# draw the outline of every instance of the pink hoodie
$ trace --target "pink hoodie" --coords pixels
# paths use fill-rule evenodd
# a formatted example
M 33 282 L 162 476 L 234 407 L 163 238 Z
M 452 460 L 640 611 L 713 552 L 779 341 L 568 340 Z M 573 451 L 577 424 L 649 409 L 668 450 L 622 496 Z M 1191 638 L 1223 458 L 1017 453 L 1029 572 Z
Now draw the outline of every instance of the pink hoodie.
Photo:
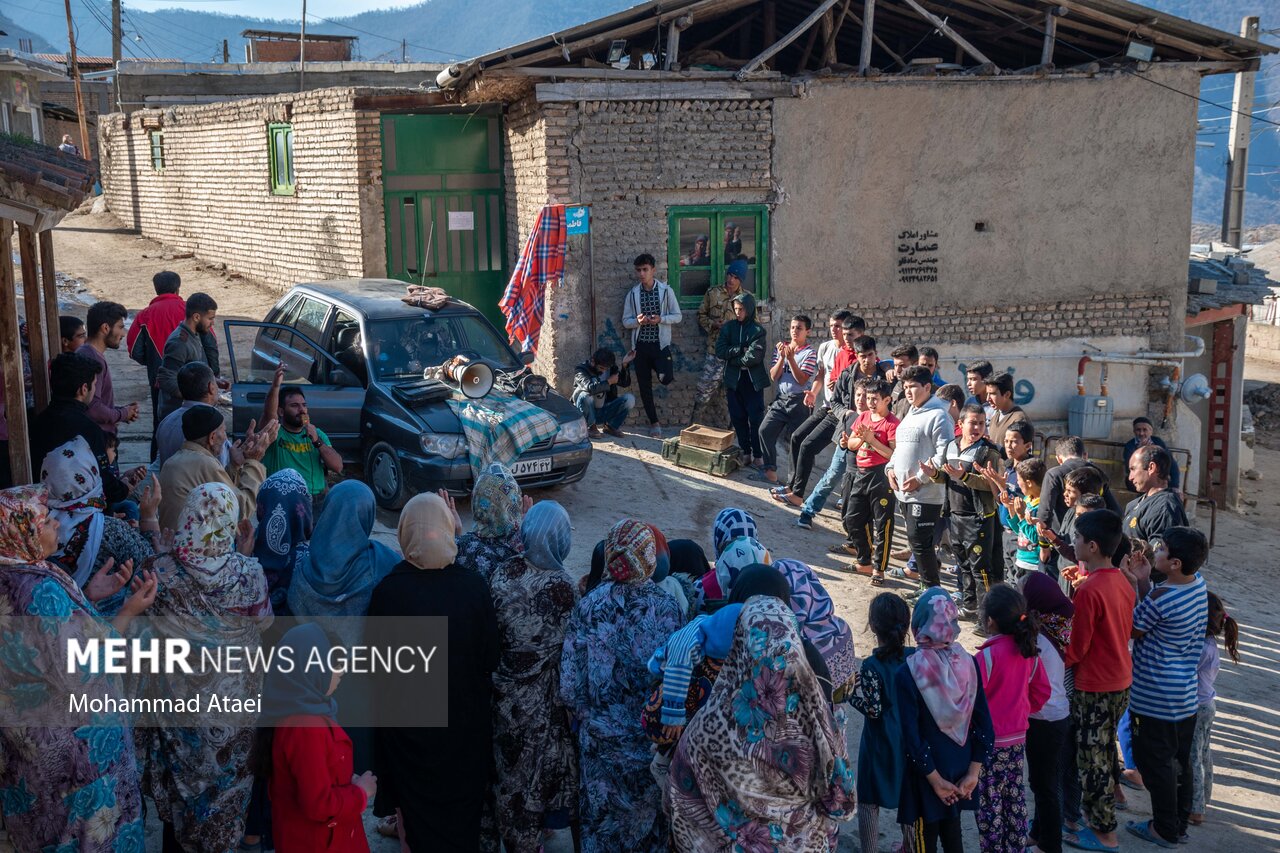
M 1051 695 L 1051 685 L 1038 657 L 1024 658 L 1010 635 L 998 635 L 984 643 L 975 654 L 994 728 L 996 748 L 1004 748 L 1024 743 L 1030 714 L 1040 710 Z

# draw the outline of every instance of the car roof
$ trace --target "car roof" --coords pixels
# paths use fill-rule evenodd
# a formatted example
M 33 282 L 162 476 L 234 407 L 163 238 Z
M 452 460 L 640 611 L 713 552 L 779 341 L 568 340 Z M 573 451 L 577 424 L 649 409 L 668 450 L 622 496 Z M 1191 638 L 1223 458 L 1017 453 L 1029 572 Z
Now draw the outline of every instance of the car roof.
M 368 319 L 373 320 L 420 316 L 426 309 L 415 307 L 400 300 L 406 295 L 408 284 L 400 280 L 374 278 L 327 281 L 297 284 L 289 293 L 304 291 L 320 296 L 330 301 L 351 307 Z M 451 296 L 446 307 L 429 313 L 442 315 L 479 313 L 473 306 Z

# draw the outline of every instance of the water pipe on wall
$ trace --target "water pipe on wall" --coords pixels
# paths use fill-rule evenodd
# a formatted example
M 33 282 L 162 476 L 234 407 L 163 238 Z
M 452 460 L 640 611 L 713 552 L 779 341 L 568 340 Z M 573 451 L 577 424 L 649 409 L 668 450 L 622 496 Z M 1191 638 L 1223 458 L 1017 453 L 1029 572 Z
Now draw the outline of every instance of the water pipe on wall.
M 1197 336 L 1185 335 L 1186 341 L 1191 343 L 1192 349 L 1182 352 L 1158 352 L 1147 350 L 1140 350 L 1134 355 L 1100 352 L 1083 356 L 1078 362 L 1077 391 L 1079 395 L 1085 395 L 1084 372 L 1089 362 L 1098 362 L 1102 368 L 1101 383 L 1101 396 L 1107 396 L 1107 364 L 1125 364 L 1152 367 L 1165 367 L 1171 369 L 1172 374 L 1160 383 L 1167 390 L 1161 428 L 1166 428 L 1173 409 L 1174 400 L 1181 386 L 1182 359 L 1199 357 L 1205 352 L 1205 341 Z

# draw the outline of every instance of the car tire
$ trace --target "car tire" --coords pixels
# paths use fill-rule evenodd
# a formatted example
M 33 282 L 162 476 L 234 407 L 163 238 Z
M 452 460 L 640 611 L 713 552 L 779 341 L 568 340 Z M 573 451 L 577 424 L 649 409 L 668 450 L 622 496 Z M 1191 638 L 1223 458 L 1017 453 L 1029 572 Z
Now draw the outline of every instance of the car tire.
M 380 508 L 393 511 L 401 509 L 408 500 L 410 496 L 403 469 L 395 449 L 385 442 L 378 442 L 371 447 L 366 458 L 365 471 L 366 482 L 374 494 L 376 503 Z

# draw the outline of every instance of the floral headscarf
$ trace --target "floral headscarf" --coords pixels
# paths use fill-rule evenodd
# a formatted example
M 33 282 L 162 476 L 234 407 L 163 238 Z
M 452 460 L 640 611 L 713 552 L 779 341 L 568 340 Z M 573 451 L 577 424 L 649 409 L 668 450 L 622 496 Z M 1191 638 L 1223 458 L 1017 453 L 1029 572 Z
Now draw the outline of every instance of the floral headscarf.
M 955 643 L 959 633 L 957 606 L 949 594 L 935 586 L 925 591 L 916 602 L 911 624 L 918 651 L 907 658 L 907 665 L 922 696 L 939 729 L 956 743 L 963 746 L 967 740 L 970 722 L 976 698 L 978 674 L 971 655 Z
M 40 536 L 49 516 L 46 489 L 42 486 L 26 485 L 0 491 L 0 565 L 30 565 L 45 562 L 40 543 Z
M 834 687 L 838 688 L 846 684 L 857 672 L 858 665 L 851 630 L 844 620 L 835 615 L 833 602 L 821 582 L 809 566 L 795 560 L 776 560 L 771 566 L 783 574 L 791 590 L 790 604 L 799 620 L 803 634 L 821 654 L 829 669 Z
M 508 468 L 499 463 L 494 462 L 487 465 L 477 477 L 473 488 L 471 509 L 473 518 L 473 532 L 484 538 L 504 538 L 517 530 L 521 524 L 522 506 L 522 496 L 518 483 Z
M 1072 618 L 1074 614 L 1074 607 L 1057 582 L 1043 572 L 1029 572 L 1021 582 L 1022 591 L 1027 601 L 1028 610 L 1035 613 L 1039 619 L 1041 632 L 1062 655 L 1070 641 Z
M 739 538 L 756 538 L 758 534 L 756 522 L 750 514 L 741 509 L 730 507 L 722 510 L 718 514 L 713 525 L 713 548 L 715 557 L 718 558 L 728 544 Z
M 670 769 L 673 829 L 679 849 L 700 849 L 723 845 L 726 834 L 744 849 L 775 849 L 784 836 L 799 849 L 826 849 L 835 827 L 831 820 L 848 820 L 855 811 L 855 783 L 844 736 L 836 728 L 831 707 L 806 658 L 794 615 L 787 604 L 774 597 L 756 596 L 744 605 L 737 620 L 732 647 L 706 704 L 693 717 L 680 740 Z
M 219 483 L 208 483 L 200 486 L 189 493 L 181 514 L 173 545 L 173 554 L 178 563 L 188 570 L 199 580 L 212 580 L 235 552 L 239 507 L 238 498 L 229 486 Z
M 562 569 L 571 547 L 571 528 L 569 515 L 562 505 L 555 501 L 540 501 L 533 506 L 525 516 L 519 533 L 523 543 L 525 560 L 531 565 L 545 569 Z
M 624 519 L 614 524 L 606 538 L 606 570 L 614 581 L 621 583 L 632 583 L 650 578 L 656 568 L 657 545 L 653 530 L 648 524 L 631 519 Z
M 101 475 L 96 457 L 83 437 L 77 437 L 49 452 L 42 463 L 41 480 L 48 491 L 49 513 L 60 522 L 57 556 L 61 556 L 77 585 L 82 586 L 88 582 L 102 543 L 105 527 L 105 501 Z
M 259 489 L 257 499 L 257 511 L 258 525 L 255 542 L 254 555 L 262 566 L 273 594 L 288 589 L 300 550 L 305 550 L 314 528 L 312 501 L 306 482 L 299 472 L 291 468 L 285 468 L 266 478 Z

